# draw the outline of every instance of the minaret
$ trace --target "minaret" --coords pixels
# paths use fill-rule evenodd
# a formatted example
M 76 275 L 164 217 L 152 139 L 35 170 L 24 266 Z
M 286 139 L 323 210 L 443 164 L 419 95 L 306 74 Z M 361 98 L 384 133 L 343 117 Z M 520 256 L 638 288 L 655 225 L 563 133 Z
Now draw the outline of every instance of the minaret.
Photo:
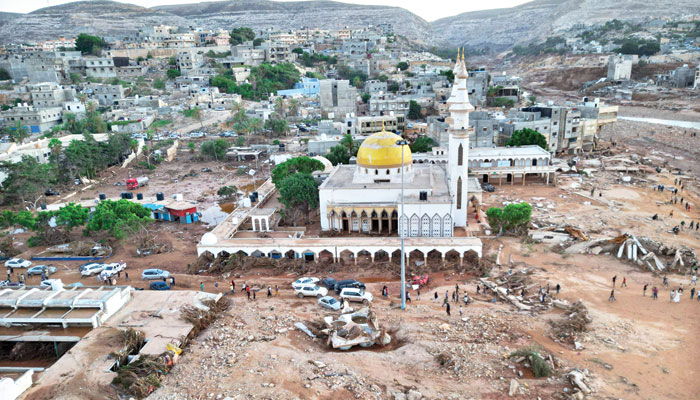
M 468 193 L 468 165 L 469 133 L 474 129 L 469 127 L 469 113 L 475 109 L 469 102 L 467 87 L 468 75 L 463 53 L 459 61 L 459 69 L 455 76 L 451 96 L 447 101 L 453 126 L 449 127 L 448 164 L 448 178 L 452 203 L 452 219 L 455 227 L 465 227 L 467 223 Z

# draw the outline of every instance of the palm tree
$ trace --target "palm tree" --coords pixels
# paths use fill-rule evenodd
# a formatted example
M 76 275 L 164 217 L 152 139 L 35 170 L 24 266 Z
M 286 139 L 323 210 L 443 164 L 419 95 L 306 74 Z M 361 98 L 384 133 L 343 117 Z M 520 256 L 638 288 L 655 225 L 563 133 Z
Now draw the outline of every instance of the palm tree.
M 251 118 L 249 122 L 249 127 L 252 133 L 254 134 L 258 133 L 262 130 L 264 126 L 264 122 L 261 119 L 257 118 Z
M 275 111 L 280 115 L 283 117 L 286 117 L 287 111 L 287 105 L 285 99 L 281 97 L 278 97 L 275 101 Z
M 49 143 L 48 145 L 51 151 L 52 155 L 52 157 L 57 164 L 58 164 L 58 160 L 60 155 L 62 151 L 62 143 L 59 139 L 53 138 L 52 138 Z
M 296 99 L 291 99 L 289 102 L 289 111 L 293 118 L 298 116 L 298 114 L 300 106 L 299 101 Z

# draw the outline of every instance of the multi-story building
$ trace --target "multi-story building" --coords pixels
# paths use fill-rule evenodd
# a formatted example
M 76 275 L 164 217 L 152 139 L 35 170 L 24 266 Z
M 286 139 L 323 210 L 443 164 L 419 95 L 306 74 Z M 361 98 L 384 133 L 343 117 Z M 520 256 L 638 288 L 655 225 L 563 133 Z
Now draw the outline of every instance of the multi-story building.
M 33 106 L 38 109 L 40 108 L 55 107 L 62 107 L 65 102 L 73 101 L 77 98 L 77 94 L 75 88 L 60 86 L 55 83 L 44 83 L 40 84 L 28 86 L 27 89 L 30 93 Z
M 399 97 L 392 94 L 385 94 L 381 95 L 375 95 L 370 98 L 368 111 L 370 115 L 377 116 L 388 115 L 392 112 L 407 115 L 408 113 L 411 99 L 406 97 Z
M 467 82 L 468 86 L 467 88 L 469 96 L 470 103 L 483 106 L 486 105 L 486 97 L 488 92 L 489 80 L 489 74 L 485 69 L 481 68 L 481 69 L 469 71 L 469 77 Z
M 354 118 L 355 135 L 368 136 L 374 133 L 380 132 L 384 129 L 391 132 L 402 131 L 406 130 L 406 119 L 404 115 L 400 114 L 396 115 L 376 116 L 361 116 Z
M 181 72 L 184 73 L 190 70 L 200 67 L 203 63 L 203 56 L 194 49 L 188 49 L 186 50 L 179 50 L 175 56 L 176 65 Z
M 371 95 L 387 93 L 388 89 L 387 81 L 371 80 L 365 82 L 363 89 L 363 91 Z
M 295 83 L 293 89 L 283 90 L 278 90 L 277 93 L 278 96 L 301 96 L 314 97 L 319 95 L 320 91 L 320 82 L 317 78 L 313 78 L 301 77 L 302 81 Z
M 610 56 L 608 60 L 608 66 L 607 79 L 613 81 L 626 80 L 630 80 L 631 78 L 632 65 L 638 62 L 638 55 L 624 55 L 620 54 Z
M 85 72 L 88 77 L 97 78 L 113 78 L 117 76 L 116 69 L 114 62 L 112 58 L 85 58 Z
M 124 89 L 121 85 L 99 84 L 86 84 L 83 91 L 89 98 L 97 100 L 99 105 L 104 106 L 111 106 L 116 104 L 117 100 L 124 98 Z
M 36 134 L 44 132 L 59 124 L 62 118 L 62 107 L 50 107 L 37 109 L 32 106 L 25 103 L 14 107 L 8 110 L 0 112 L 1 125 L 14 128 L 19 122 L 29 133 Z
M 349 80 L 339 80 L 328 79 L 320 81 L 320 106 L 322 113 L 329 118 L 338 119 L 344 118 L 346 114 L 356 113 L 357 99 L 357 91 L 355 87 L 351 86 Z

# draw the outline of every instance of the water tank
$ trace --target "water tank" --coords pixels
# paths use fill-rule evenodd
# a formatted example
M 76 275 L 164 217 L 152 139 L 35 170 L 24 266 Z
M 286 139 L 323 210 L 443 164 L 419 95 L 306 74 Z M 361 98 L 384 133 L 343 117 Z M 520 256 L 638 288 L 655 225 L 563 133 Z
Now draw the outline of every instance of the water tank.
M 137 199 L 139 200 L 143 200 L 143 194 L 141 193 L 137 193 Z
M 127 192 L 126 194 L 125 192 L 126 199 L 133 199 L 133 193 L 131 192 Z
M 157 201 L 163 201 L 164 199 L 164 194 L 162 192 L 158 192 L 157 194 L 156 192 L 156 197 Z
M 126 198 L 127 193 L 126 192 L 122 192 L 121 195 L 121 199 L 126 199 L 127 197 Z
M 102 193 L 100 193 L 99 196 L 99 200 L 106 200 L 106 194 Z
M 258 197 L 258 193 L 259 192 L 255 191 L 253 193 L 252 191 L 252 195 L 255 197 L 255 201 L 257 201 Z
M 427 201 L 428 193 L 426 191 L 422 191 L 420 192 L 419 193 L 419 199 L 422 201 Z
M 41 207 L 42 210 L 46 210 L 47 208 L 46 204 L 45 203 L 41 203 L 40 207 Z

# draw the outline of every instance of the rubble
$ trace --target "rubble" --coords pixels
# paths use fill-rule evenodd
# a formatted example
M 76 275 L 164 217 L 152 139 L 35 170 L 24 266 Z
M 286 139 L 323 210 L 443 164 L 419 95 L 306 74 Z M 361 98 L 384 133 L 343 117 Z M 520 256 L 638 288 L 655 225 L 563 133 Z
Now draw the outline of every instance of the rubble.
M 556 300 L 553 302 L 556 307 L 563 309 L 568 313 L 560 319 L 551 321 L 554 339 L 562 341 L 575 345 L 579 334 L 588 330 L 588 326 L 592 321 L 587 309 L 581 300 L 580 300 L 568 306 L 568 302 Z

